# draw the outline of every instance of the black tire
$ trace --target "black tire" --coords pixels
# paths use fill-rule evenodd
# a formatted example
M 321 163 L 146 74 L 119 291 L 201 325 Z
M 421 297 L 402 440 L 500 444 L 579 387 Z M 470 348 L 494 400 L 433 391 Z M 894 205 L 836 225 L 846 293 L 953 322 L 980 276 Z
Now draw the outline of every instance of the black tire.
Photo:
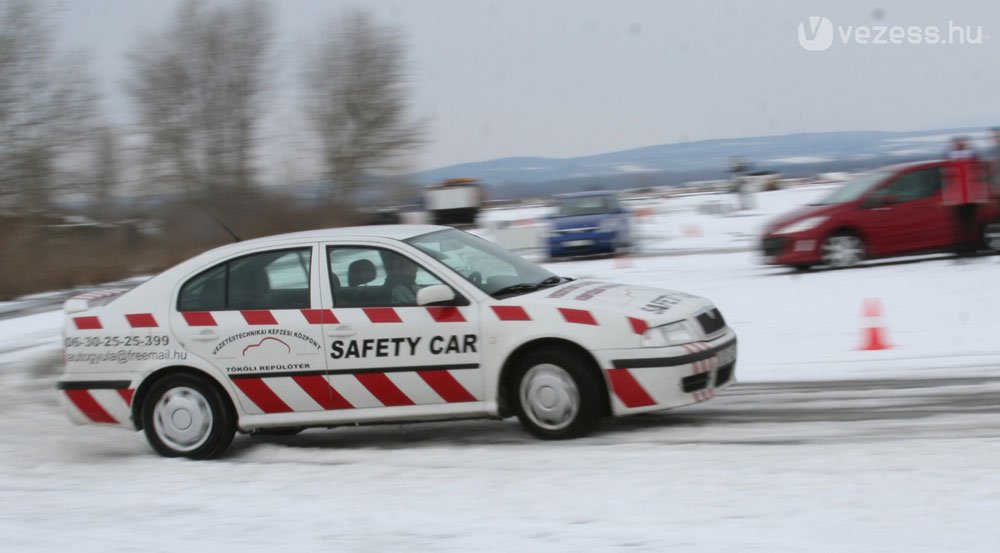
M 811 264 L 796 264 L 798 265 L 793 265 L 792 267 L 795 272 L 807 272 L 811 270 L 812 266 Z
M 211 459 L 219 456 L 227 450 L 234 437 L 236 429 L 236 417 L 230 402 L 216 386 L 205 378 L 185 373 L 170 374 L 156 382 L 145 396 L 142 406 L 142 419 L 144 432 L 149 443 L 157 453 L 165 457 L 186 457 L 192 459 Z
M 516 372 L 515 386 L 512 393 L 518 419 L 525 428 L 536 437 L 549 440 L 570 439 L 587 435 L 595 429 L 603 416 L 604 412 L 600 386 L 590 368 L 592 363 L 578 352 L 552 347 L 529 352 L 521 361 Z
M 846 268 L 853 267 L 865 260 L 867 249 L 864 240 L 858 235 L 849 231 L 841 231 L 825 238 L 821 245 L 821 255 L 822 261 L 828 268 Z
M 991 253 L 1000 252 L 1000 218 L 987 224 L 983 227 L 981 235 L 982 246 Z

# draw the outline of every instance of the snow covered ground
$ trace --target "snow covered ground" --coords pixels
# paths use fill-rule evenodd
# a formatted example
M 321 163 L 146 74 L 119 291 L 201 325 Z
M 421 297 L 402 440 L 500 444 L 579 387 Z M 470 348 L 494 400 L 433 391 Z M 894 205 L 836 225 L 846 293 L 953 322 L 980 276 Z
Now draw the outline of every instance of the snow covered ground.
M 881 263 L 859 269 L 798 274 L 761 265 L 752 249 L 755 234 L 768 218 L 825 192 L 820 186 L 757 195 L 758 209 L 722 216 L 705 214 L 705 204 L 727 196 L 693 196 L 652 202 L 653 214 L 638 222 L 644 254 L 627 260 L 599 259 L 548 264 L 558 274 L 656 285 L 693 292 L 713 299 L 740 336 L 739 384 L 707 403 L 662 414 L 612 421 L 593 437 L 564 443 L 539 442 L 527 436 L 514 421 L 487 421 L 311 430 L 290 438 L 238 437 L 231 455 L 220 461 L 199 463 L 156 458 L 140 435 L 107 428 L 72 426 L 56 407 L 54 382 L 61 368 L 59 312 L 44 312 L 0 321 L 0 550 L 5 551 L 443 551 L 866 551 L 921 552 L 996 551 L 1000 534 L 993 520 L 1000 503 L 1000 259 L 992 256 L 959 265 L 947 258 Z M 861 352 L 864 301 L 879 299 L 890 350 Z M 527 208 L 489 213 L 486 221 L 521 221 L 540 217 L 544 210 Z

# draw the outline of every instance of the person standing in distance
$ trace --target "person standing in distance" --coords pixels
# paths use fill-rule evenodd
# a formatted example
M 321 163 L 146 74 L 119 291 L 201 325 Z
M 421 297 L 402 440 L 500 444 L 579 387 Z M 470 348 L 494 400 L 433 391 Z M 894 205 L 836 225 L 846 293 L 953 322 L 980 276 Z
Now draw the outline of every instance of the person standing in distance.
M 943 189 L 943 204 L 953 207 L 955 230 L 955 252 L 959 258 L 973 255 L 976 250 L 976 224 L 979 204 L 987 201 L 988 197 L 983 180 L 981 165 L 978 161 L 975 151 L 970 148 L 968 141 L 965 137 L 955 137 L 952 142 L 952 148 L 948 153 L 949 163 L 945 185 Z

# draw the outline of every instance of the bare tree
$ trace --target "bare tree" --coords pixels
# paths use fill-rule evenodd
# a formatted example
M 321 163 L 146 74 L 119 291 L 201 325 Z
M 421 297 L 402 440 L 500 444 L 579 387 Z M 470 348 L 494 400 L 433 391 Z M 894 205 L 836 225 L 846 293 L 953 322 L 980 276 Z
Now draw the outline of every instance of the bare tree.
M 45 7 L 29 0 L 11 0 L 0 5 L 0 205 L 13 206 L 20 208 L 42 208 L 48 204 L 52 193 L 64 183 L 59 176 L 59 161 L 67 154 L 78 150 L 82 138 L 86 136 L 95 107 L 94 85 L 84 71 L 82 58 L 58 58 L 53 47 L 53 36 L 49 13 Z
M 189 191 L 243 190 L 253 183 L 255 134 L 263 111 L 262 93 L 272 37 L 270 13 L 260 0 L 210 7 L 193 0 L 182 5 L 171 25 L 163 32 L 145 37 L 131 57 L 134 71 L 128 87 L 138 109 L 140 128 L 146 136 L 146 159 L 155 172 L 173 184 L 186 186 Z
M 94 179 L 92 195 L 98 204 L 101 213 L 107 213 L 107 205 L 114 191 L 119 187 L 121 180 L 120 161 L 119 156 L 120 152 L 119 143 L 116 131 L 111 127 L 105 126 L 96 130 L 96 137 L 94 150 Z
M 374 170 L 397 169 L 400 156 L 414 149 L 421 141 L 423 123 L 408 120 L 402 39 L 396 29 L 376 24 L 368 13 L 353 9 L 323 32 L 325 36 L 318 50 L 308 61 L 303 75 L 306 91 L 305 112 L 319 139 L 327 177 L 337 193 L 328 196 L 343 203 L 356 200 L 362 176 Z

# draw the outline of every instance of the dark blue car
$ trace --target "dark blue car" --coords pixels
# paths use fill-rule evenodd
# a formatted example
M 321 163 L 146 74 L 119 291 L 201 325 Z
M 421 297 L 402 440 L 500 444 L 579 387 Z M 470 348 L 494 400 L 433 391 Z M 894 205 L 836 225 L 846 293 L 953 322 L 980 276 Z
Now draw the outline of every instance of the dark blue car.
M 611 192 L 584 192 L 557 196 L 558 203 L 556 213 L 550 217 L 551 231 L 547 241 L 549 258 L 596 254 L 612 254 L 617 251 L 631 246 L 629 212 L 621 206 L 615 193 Z

